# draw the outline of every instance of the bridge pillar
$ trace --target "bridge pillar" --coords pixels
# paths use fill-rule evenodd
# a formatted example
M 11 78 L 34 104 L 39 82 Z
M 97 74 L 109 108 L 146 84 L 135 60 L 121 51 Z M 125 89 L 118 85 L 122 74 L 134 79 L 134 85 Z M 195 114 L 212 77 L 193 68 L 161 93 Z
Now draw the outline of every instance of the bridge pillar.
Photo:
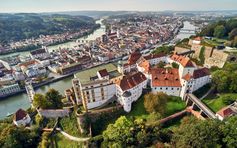
M 201 110 L 193 101 L 192 109 L 196 111 L 200 111 Z
M 205 118 L 207 118 L 208 117 L 202 109 L 200 112 L 200 115 Z

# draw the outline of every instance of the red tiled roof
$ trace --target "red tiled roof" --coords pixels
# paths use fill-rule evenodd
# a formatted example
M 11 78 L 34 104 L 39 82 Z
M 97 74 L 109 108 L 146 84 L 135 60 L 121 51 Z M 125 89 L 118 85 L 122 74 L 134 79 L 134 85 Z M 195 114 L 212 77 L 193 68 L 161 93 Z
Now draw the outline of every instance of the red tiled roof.
M 210 75 L 209 69 L 207 68 L 202 68 L 200 69 L 194 70 L 193 75 L 194 79 L 195 79 L 209 75 Z
M 98 71 L 101 77 L 104 77 L 109 75 L 109 74 L 106 69 L 103 69 Z
M 191 74 L 187 73 L 187 74 L 183 76 L 183 79 L 187 81 L 191 80 L 193 77 Z
M 218 114 L 223 117 L 227 117 L 235 113 L 234 112 L 228 105 L 227 107 L 225 107 L 218 111 L 217 114 Z
M 15 113 L 14 118 L 14 120 L 17 121 L 21 120 L 27 116 L 27 112 L 22 109 L 20 109 Z
M 131 75 L 127 75 L 122 78 L 122 79 L 117 82 L 117 86 L 118 84 L 122 90 L 125 91 L 130 89 L 138 85 L 146 80 L 146 78 L 144 74 L 140 72 L 138 72 L 136 73 Z
M 174 54 L 174 55 L 171 56 L 171 59 L 181 64 L 182 66 L 187 67 L 194 67 L 194 65 L 191 60 L 187 57 L 186 57 L 179 55 Z
M 164 86 L 171 87 L 181 87 L 181 83 L 180 82 L 178 69 L 170 69 L 158 68 L 154 68 L 151 70 L 152 80 L 152 86 L 155 87 L 166 87 Z
M 131 65 L 132 65 L 136 63 L 142 55 L 140 52 L 135 52 L 131 53 L 130 57 L 129 55 L 128 64 Z
M 150 63 L 146 60 L 144 59 L 141 61 L 140 62 L 138 65 L 140 67 L 144 68 L 144 69 L 147 74 L 150 70 Z
M 160 54 L 150 54 L 146 56 L 143 57 L 147 60 L 148 60 L 157 58 L 167 56 L 163 53 L 158 53 Z

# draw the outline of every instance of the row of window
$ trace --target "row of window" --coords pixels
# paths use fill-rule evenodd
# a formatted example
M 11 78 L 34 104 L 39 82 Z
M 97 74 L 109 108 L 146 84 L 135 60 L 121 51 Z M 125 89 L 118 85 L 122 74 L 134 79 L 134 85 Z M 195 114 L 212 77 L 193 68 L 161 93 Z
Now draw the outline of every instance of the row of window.
M 160 88 L 155 87 L 155 90 L 162 90 L 164 88 L 160 87 Z M 167 87 L 163 90 L 168 90 L 168 87 Z M 173 86 L 171 89 L 172 90 L 174 90 Z M 180 88 L 177 88 L 178 91 Z

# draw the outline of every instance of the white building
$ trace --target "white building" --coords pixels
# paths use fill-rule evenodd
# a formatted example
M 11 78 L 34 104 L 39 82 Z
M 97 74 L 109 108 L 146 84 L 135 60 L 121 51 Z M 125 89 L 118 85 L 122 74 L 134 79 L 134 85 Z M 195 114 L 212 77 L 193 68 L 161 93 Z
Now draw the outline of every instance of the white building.
M 117 71 L 117 67 L 112 64 L 108 64 L 106 65 L 97 67 L 84 71 L 78 73 L 74 75 L 75 79 L 74 78 L 72 82 L 73 84 L 73 88 L 75 93 L 76 99 L 78 104 L 82 103 L 85 109 L 90 109 L 94 108 L 99 107 L 110 101 L 116 96 L 116 87 L 114 81 L 116 81 L 115 79 L 121 75 Z
M 129 75 L 124 76 L 123 78 L 116 83 L 116 87 L 117 91 L 116 90 L 116 95 L 118 98 L 118 100 L 123 107 L 126 112 L 130 112 L 131 111 L 131 107 L 133 102 L 137 101 L 137 100 L 142 94 L 144 88 L 146 88 L 147 84 L 147 80 L 146 76 L 142 73 L 141 72 L 137 72 L 137 73 Z
M 2 97 L 10 94 L 15 93 L 20 91 L 20 87 L 19 87 L 18 83 L 10 85 L 5 85 L 1 87 L 0 88 L 0 97 Z
M 178 69 L 171 69 L 157 68 L 153 68 L 151 71 L 151 81 L 150 83 L 151 89 L 153 93 L 160 92 L 166 93 L 168 95 L 176 96 L 180 96 L 181 89 L 182 87 L 180 81 Z
M 13 123 L 17 126 L 25 126 L 29 124 L 31 120 L 30 116 L 27 114 L 27 112 L 21 109 L 19 109 L 14 115 L 13 119 Z

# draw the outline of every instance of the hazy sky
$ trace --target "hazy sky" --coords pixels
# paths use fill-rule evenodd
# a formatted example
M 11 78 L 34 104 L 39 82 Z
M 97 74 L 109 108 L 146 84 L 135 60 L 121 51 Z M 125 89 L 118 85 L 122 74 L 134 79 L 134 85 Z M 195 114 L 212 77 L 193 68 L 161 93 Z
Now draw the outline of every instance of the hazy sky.
M 66 11 L 89 10 L 129 10 L 150 11 L 174 10 L 237 10 L 237 0 L 0 0 L 0 12 L 45 12 Z

